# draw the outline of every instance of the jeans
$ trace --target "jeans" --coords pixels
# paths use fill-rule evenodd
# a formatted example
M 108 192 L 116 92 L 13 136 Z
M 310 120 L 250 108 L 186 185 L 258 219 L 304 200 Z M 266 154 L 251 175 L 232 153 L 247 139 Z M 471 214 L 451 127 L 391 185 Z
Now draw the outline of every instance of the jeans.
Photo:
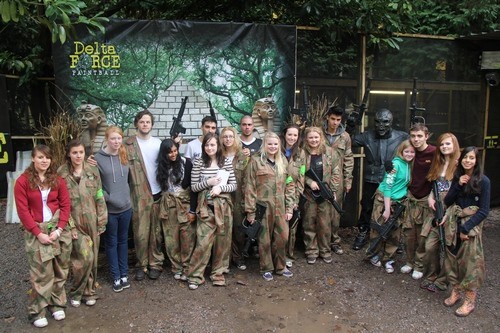
M 128 235 L 129 227 L 132 215 L 132 209 L 116 214 L 108 213 L 108 222 L 106 226 L 106 230 L 104 234 L 105 250 L 113 280 L 117 280 L 128 275 Z

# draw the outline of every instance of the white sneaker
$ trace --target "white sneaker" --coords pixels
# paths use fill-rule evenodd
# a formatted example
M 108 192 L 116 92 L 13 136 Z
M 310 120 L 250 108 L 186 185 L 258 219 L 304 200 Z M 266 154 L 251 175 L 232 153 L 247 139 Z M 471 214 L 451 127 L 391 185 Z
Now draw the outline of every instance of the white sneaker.
M 78 307 L 82 304 L 81 303 L 80 301 L 71 299 L 70 302 L 70 304 L 74 307 Z
M 376 267 L 381 267 L 382 264 L 381 263 L 380 259 L 378 255 L 373 256 L 370 260 L 370 263 Z
M 65 312 L 62 310 L 58 310 L 60 311 L 57 311 L 53 313 L 52 314 L 53 318 L 57 321 L 60 321 L 65 319 Z
M 48 322 L 46 318 L 44 317 L 45 318 L 40 318 L 34 321 L 33 324 L 35 327 L 40 328 L 46 327 L 48 324 Z
M 390 274 L 394 272 L 394 268 L 393 266 L 394 262 L 395 261 L 391 260 L 385 263 L 385 269 L 388 274 Z
M 96 299 L 87 299 L 85 302 L 86 305 L 88 306 L 92 306 L 96 304 Z
M 412 278 L 416 280 L 417 280 L 423 277 L 423 273 L 418 271 L 414 270 L 412 274 Z
M 407 274 L 411 272 L 413 268 L 410 266 L 406 264 L 406 266 L 405 264 L 402 268 L 401 266 L 400 272 L 404 274 Z
M 293 262 L 291 260 L 287 260 L 289 261 L 286 261 L 286 266 L 287 268 L 291 268 L 293 266 Z

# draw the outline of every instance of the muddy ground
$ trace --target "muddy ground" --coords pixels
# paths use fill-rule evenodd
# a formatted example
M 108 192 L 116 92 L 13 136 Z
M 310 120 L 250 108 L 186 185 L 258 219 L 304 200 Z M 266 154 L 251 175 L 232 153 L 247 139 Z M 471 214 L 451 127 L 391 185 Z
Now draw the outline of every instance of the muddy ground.
M 258 272 L 257 259 L 250 260 L 248 271 L 242 272 L 233 267 L 227 279 L 228 287 L 214 287 L 206 284 L 194 291 L 189 290 L 186 284 L 174 280 L 167 267 L 158 280 L 132 281 L 131 288 L 120 293 L 113 293 L 104 256 L 100 254 L 99 299 L 94 307 L 67 308 L 67 319 L 59 323 L 49 318 L 49 326 L 43 329 L 34 328 L 27 320 L 26 301 L 30 287 L 27 263 L 23 249 L 23 242 L 19 225 L 4 224 L 5 200 L 0 200 L 0 332 L 256 332 L 492 332 L 500 332 L 500 253 L 496 247 L 500 242 L 500 209 L 494 209 L 484 227 L 484 236 L 487 278 L 480 292 L 476 311 L 467 318 L 457 318 L 452 310 L 441 305 L 448 292 L 432 293 L 419 288 L 419 282 L 397 271 L 390 275 L 364 261 L 362 252 L 350 250 L 355 233 L 350 229 L 341 229 L 346 254 L 339 256 L 334 254 L 334 261 L 330 264 L 319 261 L 314 265 L 308 265 L 300 248 L 298 254 L 300 258 L 293 267 L 294 278 L 275 277 L 273 282 L 265 282 Z M 134 263 L 133 251 L 130 251 L 130 265 Z M 398 269 L 403 262 L 403 257 L 398 257 Z

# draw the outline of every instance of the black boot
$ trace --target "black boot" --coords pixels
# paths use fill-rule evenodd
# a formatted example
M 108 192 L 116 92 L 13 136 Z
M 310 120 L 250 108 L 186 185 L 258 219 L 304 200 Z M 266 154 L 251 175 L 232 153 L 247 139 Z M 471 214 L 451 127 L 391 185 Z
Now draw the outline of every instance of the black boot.
M 360 231 L 356 237 L 354 243 L 352 247 L 352 249 L 357 251 L 358 250 L 362 249 L 368 242 L 369 239 L 368 230 L 360 230 Z

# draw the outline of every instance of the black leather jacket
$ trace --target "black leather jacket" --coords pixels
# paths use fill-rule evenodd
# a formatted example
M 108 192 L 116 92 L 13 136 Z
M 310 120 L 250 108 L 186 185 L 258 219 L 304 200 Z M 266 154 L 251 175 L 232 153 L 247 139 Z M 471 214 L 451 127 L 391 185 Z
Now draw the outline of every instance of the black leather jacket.
M 365 160 L 364 169 L 364 181 L 371 183 L 380 183 L 383 179 L 385 172 L 384 163 L 388 160 L 392 160 L 396 152 L 398 146 L 405 140 L 409 138 L 409 135 L 405 132 L 392 129 L 391 132 L 383 137 L 379 137 L 374 130 L 369 130 L 353 136 L 352 145 L 354 147 L 364 147 Z

